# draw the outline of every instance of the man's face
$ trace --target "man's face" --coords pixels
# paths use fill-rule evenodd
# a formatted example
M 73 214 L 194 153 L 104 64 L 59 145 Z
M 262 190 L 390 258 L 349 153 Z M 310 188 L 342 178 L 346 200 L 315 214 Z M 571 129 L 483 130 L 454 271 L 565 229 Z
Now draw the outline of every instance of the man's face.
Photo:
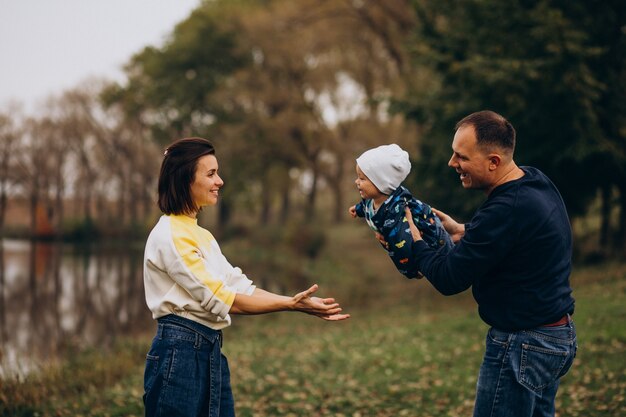
M 489 190 L 491 187 L 491 181 L 490 160 L 489 156 L 478 147 L 474 127 L 470 125 L 466 125 L 459 128 L 455 133 L 452 145 L 453 154 L 447 165 L 451 166 L 459 174 L 462 185 L 465 189 L 474 189 Z

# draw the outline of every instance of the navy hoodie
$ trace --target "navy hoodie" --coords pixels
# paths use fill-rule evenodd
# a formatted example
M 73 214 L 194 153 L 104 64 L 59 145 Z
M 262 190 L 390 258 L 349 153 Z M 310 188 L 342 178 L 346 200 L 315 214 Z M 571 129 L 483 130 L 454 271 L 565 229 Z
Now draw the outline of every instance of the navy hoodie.
M 574 314 L 574 304 L 569 279 L 571 270 L 572 238 L 571 228 L 564 203 L 554 184 L 538 169 L 530 167 L 521 167 L 525 174 L 522 178 L 502 184 L 494 189 L 465 228 L 465 236 L 448 252 L 437 252 L 421 240 L 413 245 L 413 257 L 418 267 L 437 290 L 446 295 L 456 294 L 471 287 L 473 295 L 478 304 L 479 314 L 486 323 L 496 328 L 507 331 L 530 329 L 557 321 L 567 313 Z

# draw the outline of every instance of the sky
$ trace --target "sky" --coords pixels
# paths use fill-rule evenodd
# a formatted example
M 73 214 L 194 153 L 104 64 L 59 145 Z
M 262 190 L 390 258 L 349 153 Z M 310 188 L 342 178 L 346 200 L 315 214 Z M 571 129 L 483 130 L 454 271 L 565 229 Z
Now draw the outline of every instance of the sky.
M 187 17 L 192 10 L 199 5 L 200 0 L 0 0 L 0 109 L 15 101 L 21 102 L 27 112 L 33 112 L 49 95 L 57 95 L 86 81 L 91 77 L 99 77 L 119 81 L 124 81 L 122 68 L 134 53 L 141 51 L 146 45 L 161 46 L 176 24 Z

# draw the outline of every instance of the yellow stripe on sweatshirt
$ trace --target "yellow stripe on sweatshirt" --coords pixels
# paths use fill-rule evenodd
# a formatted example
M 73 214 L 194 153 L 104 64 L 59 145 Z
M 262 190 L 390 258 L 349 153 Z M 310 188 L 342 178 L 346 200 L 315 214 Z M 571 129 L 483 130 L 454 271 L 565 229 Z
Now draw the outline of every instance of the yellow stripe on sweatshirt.
M 231 307 L 234 301 L 236 294 L 228 289 L 221 280 L 214 277 L 205 267 L 205 261 L 201 253 L 198 248 L 198 243 L 202 238 L 199 232 L 199 228 L 194 220 L 185 216 L 171 216 L 172 235 L 175 246 L 184 263 L 198 282 L 205 286 L 219 301 Z M 211 242 L 206 242 L 207 246 Z M 200 302 L 204 305 L 205 301 Z M 194 240 L 190 239 L 192 235 Z M 209 302 L 208 304 L 214 304 Z

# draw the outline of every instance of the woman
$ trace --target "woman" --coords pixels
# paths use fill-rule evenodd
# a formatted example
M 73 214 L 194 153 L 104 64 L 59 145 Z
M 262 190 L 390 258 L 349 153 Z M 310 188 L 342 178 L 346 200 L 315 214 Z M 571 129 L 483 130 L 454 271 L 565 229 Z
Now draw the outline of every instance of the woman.
M 164 214 L 151 232 L 146 243 L 144 262 L 144 280 L 146 300 L 154 318 L 158 321 L 157 332 L 146 360 L 143 398 L 147 416 L 234 416 L 234 403 L 230 383 L 230 375 L 226 357 L 221 353 L 222 329 L 231 324 L 230 314 L 260 314 L 281 311 L 299 311 L 331 321 L 348 319 L 334 299 L 312 297 L 317 285 L 292 297 L 277 295 L 255 287 L 241 270 L 232 266 L 225 258 L 211 233 L 197 225 L 197 215 L 203 206 L 216 206 L 220 189 L 224 183 L 218 173 L 218 164 L 212 144 L 203 138 L 187 138 L 176 141 L 166 149 L 160 172 L 158 187 L 158 206 Z

